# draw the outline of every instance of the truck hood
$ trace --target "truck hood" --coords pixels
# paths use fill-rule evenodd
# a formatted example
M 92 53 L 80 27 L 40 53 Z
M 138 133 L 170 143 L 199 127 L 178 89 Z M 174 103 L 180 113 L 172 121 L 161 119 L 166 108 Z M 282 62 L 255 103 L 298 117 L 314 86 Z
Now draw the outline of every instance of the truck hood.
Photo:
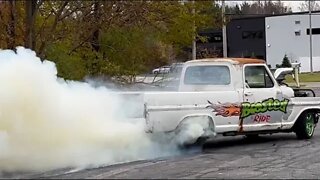
M 285 75 L 290 74 L 294 73 L 293 72 L 293 68 L 279 68 L 275 70 L 274 75 L 275 79 L 284 79 Z

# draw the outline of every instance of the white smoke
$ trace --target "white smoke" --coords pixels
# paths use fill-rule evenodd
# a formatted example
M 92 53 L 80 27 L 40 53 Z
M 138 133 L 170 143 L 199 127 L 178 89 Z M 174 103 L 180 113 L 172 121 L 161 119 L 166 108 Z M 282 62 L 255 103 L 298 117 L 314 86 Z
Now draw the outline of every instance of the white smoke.
M 198 138 L 203 134 L 205 133 L 203 128 L 204 127 L 199 124 L 196 123 L 192 124 L 187 124 L 185 128 L 179 133 L 176 139 L 176 142 L 179 144 L 191 144 L 195 143 Z
M 71 81 L 67 81 L 57 78 L 57 71 L 54 63 L 47 61 L 42 62 L 33 51 L 18 46 L 16 53 L 10 50 L 0 50 L 0 171 L 10 171 L 47 170 L 66 167 L 78 167 L 97 166 L 114 163 L 170 155 L 178 153 L 174 146 L 154 143 L 144 131 L 144 121 L 129 119 L 121 116 L 126 109 L 121 108 L 124 101 L 109 90 L 103 87 L 93 87 L 87 83 Z

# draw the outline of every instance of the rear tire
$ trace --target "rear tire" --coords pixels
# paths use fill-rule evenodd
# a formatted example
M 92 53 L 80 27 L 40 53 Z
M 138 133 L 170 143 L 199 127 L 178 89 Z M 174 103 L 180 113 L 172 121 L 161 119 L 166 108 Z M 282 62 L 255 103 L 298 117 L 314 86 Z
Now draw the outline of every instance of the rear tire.
M 196 147 L 202 147 L 205 143 L 207 141 L 208 137 L 200 137 L 195 141 L 197 142 L 192 143 L 188 143 L 180 145 L 180 148 L 183 149 L 188 149 Z
M 315 115 L 313 112 L 309 111 L 310 112 L 303 112 L 299 118 L 298 119 L 295 125 L 295 130 L 294 130 L 298 139 L 309 139 L 313 136 L 315 127 Z
M 248 140 L 255 140 L 259 139 L 259 134 L 248 134 L 244 136 L 246 137 L 245 138 Z

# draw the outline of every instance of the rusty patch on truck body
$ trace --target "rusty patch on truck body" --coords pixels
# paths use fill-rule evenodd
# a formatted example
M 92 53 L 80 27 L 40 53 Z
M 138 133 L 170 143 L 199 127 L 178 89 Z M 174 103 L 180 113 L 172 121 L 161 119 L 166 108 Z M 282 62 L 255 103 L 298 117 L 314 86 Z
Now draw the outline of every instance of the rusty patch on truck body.
M 232 59 L 234 61 L 236 61 L 240 64 L 252 64 L 250 63 L 257 64 L 265 64 L 265 61 L 261 59 L 245 58 L 229 58 Z
M 205 59 L 200 59 L 188 61 L 188 63 L 206 62 L 229 62 L 237 64 L 265 64 L 265 61 L 261 59 L 247 58 L 207 58 Z

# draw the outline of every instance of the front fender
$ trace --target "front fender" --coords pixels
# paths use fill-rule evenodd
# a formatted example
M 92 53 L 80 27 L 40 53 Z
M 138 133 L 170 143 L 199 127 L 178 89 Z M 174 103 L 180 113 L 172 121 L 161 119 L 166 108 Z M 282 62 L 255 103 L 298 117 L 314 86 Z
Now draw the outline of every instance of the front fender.
M 307 111 L 312 111 L 316 113 L 320 113 L 320 107 L 305 107 L 301 109 L 297 114 L 294 120 L 294 123 L 296 123 L 298 119 L 301 115 L 303 113 Z M 315 123 L 319 122 L 318 121 L 318 120 L 317 118 Z
M 297 123 L 298 119 L 302 114 L 303 113 L 307 111 L 312 111 L 318 113 L 316 114 L 320 113 L 320 107 L 303 107 L 299 108 L 295 108 L 291 110 L 292 113 L 290 115 L 287 119 L 285 118 L 283 119 L 282 124 L 282 129 L 286 129 L 291 130 L 294 128 L 296 123 Z M 317 114 L 316 117 L 315 123 L 319 122 L 318 121 L 319 116 Z

